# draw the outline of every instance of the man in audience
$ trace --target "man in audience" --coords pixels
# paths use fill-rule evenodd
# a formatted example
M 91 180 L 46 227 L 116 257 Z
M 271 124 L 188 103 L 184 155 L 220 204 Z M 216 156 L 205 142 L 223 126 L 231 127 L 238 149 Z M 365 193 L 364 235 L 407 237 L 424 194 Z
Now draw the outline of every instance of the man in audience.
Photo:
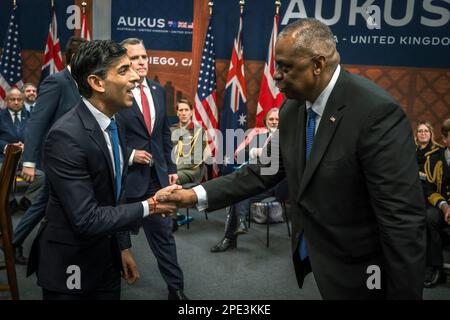
M 446 119 L 442 124 L 441 131 L 444 148 L 436 148 L 426 154 L 427 159 L 425 163 L 425 172 L 427 179 L 425 189 L 426 196 L 431 206 L 427 206 L 427 213 L 426 217 L 427 225 L 427 267 L 424 287 L 431 288 L 446 282 L 446 275 L 443 269 L 443 238 L 442 229 L 446 226 L 450 226 L 450 119 Z
M 35 105 L 37 96 L 37 90 L 36 86 L 32 83 L 25 83 L 22 89 L 25 97 L 24 106 L 27 111 L 31 113 Z
M 215 245 L 209 250 L 212 252 L 222 252 L 237 247 L 237 239 L 239 235 L 247 234 L 248 230 L 246 221 L 250 214 L 250 207 L 252 203 L 257 202 L 269 197 L 274 196 L 278 185 L 259 194 L 246 199 L 235 204 L 230 207 L 230 211 L 227 217 L 224 237 Z M 279 108 L 271 108 L 266 114 L 264 121 L 266 128 L 256 128 L 252 130 L 242 144 L 236 149 L 235 156 L 237 158 L 242 157 L 245 161 L 257 159 L 262 154 L 264 146 L 268 143 L 271 136 L 277 130 L 279 121 Z
M 388 93 L 370 81 L 342 70 L 334 36 L 328 26 L 315 19 L 297 19 L 281 31 L 276 42 L 275 57 L 276 67 L 274 78 L 279 89 L 287 98 L 280 110 L 279 138 L 275 133 L 270 142 L 271 158 L 269 165 L 248 165 L 230 175 L 211 180 L 190 190 L 180 190 L 159 200 L 175 201 L 182 206 L 198 205 L 199 209 L 216 210 L 264 191 L 287 177 L 290 195 L 293 232 L 292 253 L 298 284 L 302 286 L 306 275 L 312 270 L 319 289 L 324 299 L 422 299 L 425 268 L 425 212 L 423 194 L 419 180 L 414 141 L 410 124 L 403 110 Z M 279 164 L 279 170 L 271 175 L 266 169 L 275 164 Z
M 54 122 L 74 106 L 80 101 L 80 96 L 76 84 L 71 75 L 69 66 L 62 71 L 49 76 L 41 83 L 38 97 L 34 108 L 27 126 L 26 135 L 27 146 L 22 157 L 23 165 L 21 176 L 28 182 L 32 182 L 36 176 L 37 168 L 41 168 L 41 149 L 44 138 Z M 15 229 L 13 237 L 13 245 L 17 247 L 21 246 L 29 234 L 45 215 L 45 210 L 48 200 L 48 187 L 44 181 L 44 186 L 39 196 L 25 213 L 21 220 Z M 72 36 L 68 41 L 65 54 L 67 64 L 70 64 L 71 58 L 76 52 L 80 44 L 84 43 L 86 40 Z
M 81 45 L 71 64 L 73 77 L 78 85 L 82 100 L 55 123 L 49 131 L 44 148 L 44 166 L 47 173 L 50 196 L 46 211 L 46 220 L 40 230 L 33 246 L 34 265 L 37 269 L 38 284 L 43 288 L 43 298 L 47 300 L 111 300 L 120 299 L 120 274 L 130 283 L 134 283 L 139 276 L 136 265 L 130 254 L 124 255 L 122 250 L 130 248 L 129 233 L 117 233 L 138 229 L 144 219 L 151 214 L 172 214 L 176 206 L 157 204 L 153 197 L 137 203 L 123 204 L 124 183 L 127 173 L 127 147 L 115 114 L 122 108 L 131 108 L 133 101 L 132 90 L 139 77 L 132 69 L 124 48 L 111 40 L 95 40 Z
M 129 174 L 126 181 L 126 194 L 127 202 L 141 201 L 152 196 L 160 189 L 176 182 L 177 178 L 176 165 L 172 162 L 171 155 L 172 146 L 170 130 L 166 113 L 165 91 L 159 84 L 146 78 L 148 71 L 148 58 L 144 44 L 139 38 L 124 39 L 121 43 L 127 50 L 127 54 L 131 61 L 131 66 L 139 75 L 139 83 L 132 91 L 134 98 L 132 108 L 121 110 L 120 115 L 125 128 L 127 144 L 133 150 L 130 157 L 130 162 Z M 172 232 L 172 219 L 156 215 L 144 220 L 143 227 L 150 247 L 157 260 L 160 272 L 167 284 L 169 292 L 168 299 L 173 300 L 182 300 L 187 299 L 183 291 L 184 287 L 183 273 L 177 261 L 176 244 Z
M 2 164 L 7 144 L 14 144 L 24 149 L 25 145 L 24 133 L 26 129 L 29 116 L 29 112 L 24 109 L 24 96 L 20 90 L 15 87 L 7 92 L 5 99 L 7 108 L 0 112 L 0 169 Z M 43 171 L 37 170 L 35 179 L 28 185 L 24 195 L 18 203 L 20 207 L 26 210 L 30 205 L 39 195 L 42 189 L 44 181 Z M 26 265 L 27 259 L 23 254 L 23 249 L 21 245 L 15 245 L 16 261 L 17 264 Z

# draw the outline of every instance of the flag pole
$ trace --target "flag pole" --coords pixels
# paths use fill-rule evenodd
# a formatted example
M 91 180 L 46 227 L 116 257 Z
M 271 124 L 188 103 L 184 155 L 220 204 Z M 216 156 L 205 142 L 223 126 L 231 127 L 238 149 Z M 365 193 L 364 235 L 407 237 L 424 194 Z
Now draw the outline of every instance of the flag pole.
M 240 14 L 242 15 L 243 13 L 245 4 L 245 0 L 241 0 L 239 1 L 240 9 Z
M 209 1 L 208 3 L 209 9 L 209 15 L 212 16 L 213 12 L 213 8 L 214 4 L 213 1 Z
M 86 13 L 86 9 L 87 3 L 86 2 L 82 2 L 81 6 L 82 4 L 82 14 L 85 14 Z
M 16 0 L 13 0 L 13 8 L 14 10 L 17 6 Z
M 280 0 L 276 0 L 275 3 L 276 10 L 274 11 L 276 11 L 276 15 L 279 15 L 280 5 L 281 7 L 281 2 Z
M 54 5 L 54 0 L 51 0 L 51 6 L 53 9 Z

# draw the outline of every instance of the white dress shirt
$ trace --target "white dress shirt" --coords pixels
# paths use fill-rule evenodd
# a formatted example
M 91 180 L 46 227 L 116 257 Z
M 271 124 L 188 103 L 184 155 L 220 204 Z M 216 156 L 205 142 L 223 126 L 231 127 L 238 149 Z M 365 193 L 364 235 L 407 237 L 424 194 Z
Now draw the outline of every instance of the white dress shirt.
M 317 115 L 316 120 L 316 125 L 315 132 L 317 132 L 320 122 L 322 116 L 330 95 L 336 83 L 340 73 L 341 67 L 338 65 L 330 81 L 325 88 L 314 102 L 306 101 L 306 109 L 312 108 Z M 204 210 L 208 208 L 208 202 L 206 190 L 200 185 L 197 186 L 192 189 L 196 193 L 198 201 L 197 204 L 197 210 L 200 211 Z
M 85 103 L 89 110 L 92 114 L 99 125 L 101 129 L 108 148 L 109 154 L 112 164 L 114 164 L 114 157 L 112 143 L 112 138 L 109 133 L 107 129 L 111 121 L 111 119 L 92 105 L 86 98 L 82 98 L 83 102 Z M 144 212 L 144 217 L 148 216 L 150 212 L 149 211 L 149 206 L 147 200 L 141 202 L 143 206 Z M 121 170 L 120 174 L 122 174 L 124 161 L 120 144 L 119 143 L 120 166 Z M 117 174 L 115 170 L 115 165 L 112 166 L 114 174 L 115 178 Z

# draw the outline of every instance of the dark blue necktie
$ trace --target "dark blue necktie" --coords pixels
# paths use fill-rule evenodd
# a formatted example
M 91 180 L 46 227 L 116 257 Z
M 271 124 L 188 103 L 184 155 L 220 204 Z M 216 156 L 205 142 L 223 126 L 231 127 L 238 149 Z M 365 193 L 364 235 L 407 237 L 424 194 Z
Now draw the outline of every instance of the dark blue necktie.
M 117 204 L 119 199 L 121 188 L 121 167 L 120 162 L 119 141 L 117 125 L 114 119 L 111 119 L 111 121 L 107 129 L 109 131 L 112 143 L 113 154 L 114 158 L 114 165 L 116 176 L 116 202 Z
M 307 121 L 306 136 L 306 160 L 308 160 L 311 152 L 315 134 L 316 122 L 316 114 L 311 107 L 307 111 L 307 115 L 308 119 Z M 302 233 L 300 240 L 299 249 L 300 259 L 303 260 L 307 257 L 308 257 L 308 252 L 306 244 L 306 240 L 304 238 L 304 234 Z
M 20 120 L 18 112 L 14 112 L 14 118 L 13 123 L 16 129 L 16 132 L 18 136 L 20 133 Z

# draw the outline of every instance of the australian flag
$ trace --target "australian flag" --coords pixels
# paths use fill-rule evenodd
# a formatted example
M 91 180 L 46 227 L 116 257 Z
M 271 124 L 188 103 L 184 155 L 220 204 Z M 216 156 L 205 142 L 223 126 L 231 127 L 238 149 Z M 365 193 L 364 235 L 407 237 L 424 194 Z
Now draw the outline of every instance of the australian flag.
M 242 141 L 237 141 L 236 135 L 231 135 L 232 131 L 228 130 L 241 130 L 245 131 L 247 127 L 248 116 L 246 102 L 246 87 L 244 73 L 244 58 L 242 40 L 242 14 L 240 18 L 238 33 L 235 39 L 227 78 L 226 88 L 224 102 L 221 111 L 221 119 L 220 126 L 223 137 L 223 164 L 221 170 L 222 175 L 230 173 L 239 165 L 234 162 L 234 152 L 236 148 Z
M 18 24 L 17 22 L 18 14 L 17 6 L 15 6 L 12 11 L 9 23 L 7 27 L 7 31 L 4 44 L 3 45 L 3 51 L 0 60 L 0 108 L 3 105 L 6 94 L 12 87 L 16 87 L 20 89 L 23 85 L 22 76 L 22 70 L 21 49 Z

